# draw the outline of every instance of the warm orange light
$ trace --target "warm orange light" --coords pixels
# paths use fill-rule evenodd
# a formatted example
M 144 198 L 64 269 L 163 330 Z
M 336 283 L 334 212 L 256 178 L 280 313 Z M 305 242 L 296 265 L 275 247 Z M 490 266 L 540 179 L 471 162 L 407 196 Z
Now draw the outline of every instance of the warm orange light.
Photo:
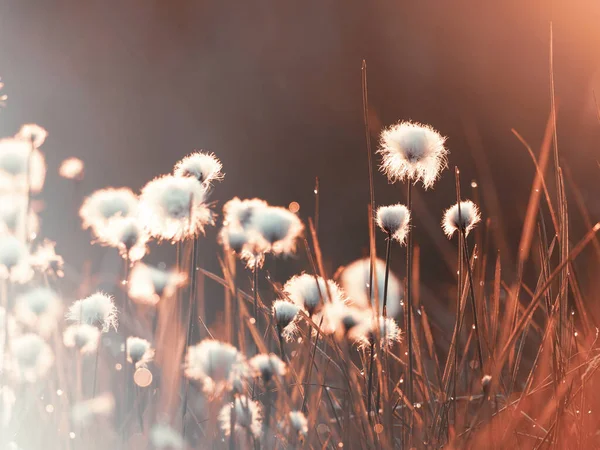
M 293 202 L 290 203 L 288 207 L 289 211 L 293 213 L 297 213 L 300 209 L 300 206 L 298 202 L 293 201 Z

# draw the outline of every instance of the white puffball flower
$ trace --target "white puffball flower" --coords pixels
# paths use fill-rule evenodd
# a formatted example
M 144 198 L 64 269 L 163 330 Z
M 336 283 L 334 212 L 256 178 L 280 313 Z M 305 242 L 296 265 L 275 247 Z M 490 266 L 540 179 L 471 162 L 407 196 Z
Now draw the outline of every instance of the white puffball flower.
M 117 248 L 122 258 L 128 260 L 130 264 L 140 260 L 145 256 L 148 249 L 146 244 L 150 238 L 141 221 L 136 217 L 130 216 L 128 217 L 115 217 L 107 221 L 104 231 L 97 241 L 101 244 Z
M 375 289 L 373 289 L 371 299 L 369 297 L 370 269 L 370 258 L 366 257 L 355 261 L 342 269 L 339 279 L 340 285 L 349 298 L 350 304 L 363 309 L 371 308 L 375 306 Z M 396 275 L 390 269 L 388 282 L 387 305 L 387 315 L 392 317 L 397 316 L 401 313 L 402 308 L 403 290 L 402 284 Z M 379 302 L 379 313 L 382 314 L 385 276 L 385 262 L 379 258 L 375 260 L 374 272 L 377 276 L 377 294 Z
M 13 337 L 10 343 L 10 359 L 11 371 L 20 379 L 33 383 L 39 379 L 44 377 L 54 362 L 54 356 L 51 348 L 38 334 L 28 333 L 20 336 Z
M 59 167 L 59 175 L 66 179 L 79 181 L 83 179 L 84 173 L 84 165 L 83 161 L 78 158 L 74 157 L 70 157 L 62 161 L 61 165 Z
M 184 449 L 184 442 L 180 432 L 175 430 L 167 424 L 162 424 L 158 423 L 153 426 L 150 432 L 150 440 L 153 446 L 157 449 Z
M 46 287 L 36 287 L 28 290 L 17 297 L 14 309 L 14 313 L 17 320 L 43 336 L 48 336 L 57 328 L 62 312 L 62 303 L 54 290 Z
M 254 215 L 258 212 L 269 207 L 267 202 L 258 198 L 242 200 L 237 197 L 236 197 L 225 203 L 223 209 L 224 224 L 229 225 L 246 230 L 250 228 Z
M 46 166 L 43 154 L 36 148 L 32 148 L 31 143 L 17 138 L 5 138 L 0 140 L 0 187 L 2 192 L 27 192 L 28 188 L 33 193 L 39 193 L 43 187 L 46 175 Z
M 231 434 L 231 418 L 232 412 L 235 407 L 235 432 L 249 431 L 256 438 L 260 436 L 262 432 L 262 414 L 260 406 L 258 402 L 247 398 L 245 395 L 234 398 L 234 402 L 225 405 L 221 410 L 218 417 L 223 433 L 227 436 Z
M 32 143 L 35 148 L 39 148 L 45 141 L 48 135 L 48 131 L 39 125 L 30 123 L 30 124 L 23 124 L 19 131 L 15 136 L 15 138 L 25 141 L 29 143 Z
M 222 180 L 224 176 L 222 172 L 222 164 L 213 153 L 196 152 L 187 156 L 178 162 L 174 168 L 174 175 L 180 177 L 192 177 L 196 179 L 202 184 L 209 185 L 214 181 L 218 181 Z
M 309 316 L 313 315 L 321 303 L 335 302 L 344 300 L 344 294 L 338 285 L 334 281 L 330 280 L 325 281 L 322 277 L 304 273 L 293 277 L 285 283 L 283 290 L 289 299 L 307 312 Z
M 203 385 L 203 389 L 206 394 L 213 395 L 218 395 L 224 391 L 230 390 L 234 379 L 247 371 L 245 365 L 245 358 L 236 348 L 229 344 L 215 340 L 209 339 L 205 339 L 198 344 L 189 347 L 186 354 L 184 372 L 185 376 L 190 379 L 200 381 Z
M 429 125 L 421 124 L 416 122 L 402 121 L 387 128 L 382 131 L 378 153 L 382 155 L 380 170 L 386 174 L 390 182 L 405 181 L 415 183 L 420 180 L 426 189 L 432 187 L 442 170 L 447 167 L 447 157 L 448 151 L 445 147 L 445 138 Z
M 286 341 L 291 341 L 297 331 L 298 314 L 300 310 L 299 306 L 287 300 L 276 300 L 273 304 L 272 309 L 276 324 L 279 332 Z
M 185 274 L 172 270 L 168 271 L 138 262 L 131 271 L 129 278 L 128 287 L 129 296 L 134 302 L 142 304 L 155 305 L 163 298 L 168 298 L 174 295 L 178 287 L 184 285 L 187 278 Z
M 155 352 L 151 345 L 147 340 L 137 337 L 127 337 L 127 359 L 130 363 L 134 364 L 136 368 L 145 367 L 154 357 Z
M 27 239 L 26 233 L 35 234 L 39 233 L 39 218 L 35 211 L 29 207 L 27 194 L 20 192 L 0 195 L 0 232 L 5 233 L 9 233 L 14 235 L 23 241 Z
M 0 278 L 9 279 L 13 282 L 23 284 L 28 282 L 33 277 L 33 271 L 30 264 L 30 256 L 27 246 L 20 240 L 14 236 L 9 234 L 0 235 Z
M 296 249 L 296 242 L 304 230 L 304 226 L 297 215 L 284 208 L 269 206 L 270 207 L 257 210 L 252 216 L 250 224 L 251 232 L 249 239 L 249 244 L 253 253 L 271 253 L 275 255 L 286 255 L 295 253 Z
M 288 418 L 290 430 L 299 435 L 304 436 L 308 435 L 308 422 L 306 416 L 300 411 L 290 411 L 288 414 Z
M 176 177 L 172 175 L 164 175 L 149 182 L 143 187 L 140 197 L 140 216 L 147 230 L 151 236 L 159 240 L 168 240 L 174 242 L 196 237 L 204 233 L 205 226 L 213 224 L 213 215 L 206 202 L 206 188 L 196 179 L 192 177 Z
M 56 243 L 47 239 L 44 239 L 30 256 L 29 260 L 30 260 L 31 267 L 41 273 L 45 273 L 49 271 L 54 272 L 57 276 L 62 277 L 64 274 L 63 270 L 64 266 L 64 260 L 62 256 L 57 254 L 55 250 Z
M 362 310 L 348 304 L 347 301 L 335 301 L 324 305 L 323 309 L 318 313 L 313 320 L 316 324 L 321 323 L 320 329 L 324 335 L 333 335 L 340 340 L 346 336 L 352 329 L 363 321 L 366 315 L 370 317 L 371 310 L 365 309 Z
M 370 320 L 366 320 L 351 330 L 349 337 L 352 339 L 362 348 L 370 347 L 371 344 L 378 334 L 380 338 L 380 345 L 383 347 L 391 347 L 395 342 L 399 342 L 401 339 L 401 333 L 400 329 L 395 321 L 388 317 L 379 316 Z
M 251 358 L 248 362 L 255 375 L 261 377 L 264 383 L 269 383 L 272 379 L 276 377 L 281 379 L 287 374 L 287 366 L 276 354 L 258 354 Z
M 97 292 L 83 299 L 77 300 L 70 306 L 66 316 L 67 320 L 77 323 L 85 323 L 91 325 L 97 326 L 101 331 L 106 332 L 111 328 L 117 329 L 117 310 L 112 296 L 105 294 L 101 292 Z
M 76 403 L 71 409 L 71 417 L 75 424 L 82 426 L 92 425 L 99 417 L 107 417 L 111 415 L 115 406 L 115 401 L 113 395 L 109 393 L 105 393 L 90 399 Z
M 461 230 L 459 231 L 464 232 L 467 236 L 473 228 L 480 222 L 481 216 L 478 207 L 470 200 L 460 201 L 460 216 L 459 213 L 459 203 L 455 204 L 445 211 L 442 225 L 444 232 L 447 236 L 450 239 L 456 231 Z
M 89 354 L 95 352 L 98 346 L 100 337 L 100 331 L 97 327 L 84 323 L 79 324 L 74 324 L 69 326 L 64 330 L 63 337 L 63 343 L 68 348 L 75 348 L 82 354 Z
M 407 236 L 409 232 L 411 215 L 407 207 L 401 204 L 395 204 L 397 205 L 383 206 L 379 207 L 376 214 L 377 224 L 381 229 L 383 231 L 401 244 L 404 244 Z
M 85 199 L 79 211 L 79 214 L 82 220 L 82 227 L 86 229 L 90 228 L 95 237 L 102 239 L 107 230 L 107 226 L 110 219 L 117 217 L 124 217 L 135 216 L 138 210 L 138 199 L 131 189 L 127 188 L 107 188 L 105 189 L 97 190 Z

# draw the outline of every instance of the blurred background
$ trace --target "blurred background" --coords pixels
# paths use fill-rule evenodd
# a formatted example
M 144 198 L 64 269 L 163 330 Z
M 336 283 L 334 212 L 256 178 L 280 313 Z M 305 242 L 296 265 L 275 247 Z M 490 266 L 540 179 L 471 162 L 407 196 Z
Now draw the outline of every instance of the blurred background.
M 45 236 L 58 241 L 58 249 L 76 271 L 91 259 L 94 270 L 117 274 L 121 266 L 115 250 L 90 247 L 88 233 L 80 231 L 75 211 L 83 196 L 105 186 L 130 186 L 136 191 L 154 176 L 170 171 L 175 162 L 196 148 L 214 152 L 223 162 L 226 179 L 214 189 L 215 210 L 232 197 L 260 197 L 278 206 L 298 202 L 303 220 L 313 215 L 315 177 L 320 177 L 320 240 L 329 273 L 368 252 L 368 173 L 361 98 L 361 61 L 367 61 L 371 131 L 374 149 L 380 128 L 403 118 L 429 123 L 449 138 L 450 167 L 460 166 L 464 195 L 481 197 L 485 217 L 492 217 L 504 236 L 491 244 L 500 247 L 502 238 L 509 243 L 503 257 L 510 261 L 516 250 L 534 171 L 530 156 L 510 130 L 514 127 L 538 153 L 550 111 L 550 22 L 553 26 L 559 150 L 565 166 L 570 169 L 594 221 L 600 218 L 598 187 L 600 128 L 593 93 L 600 90 L 600 3 L 591 0 L 555 1 L 380 1 L 376 2 L 313 0 L 298 2 L 259 0 L 250 2 L 163 0 L 88 1 L 58 0 L 47 2 L 3 0 L 0 4 L 0 71 L 9 103 L 0 113 L 0 134 L 11 135 L 25 122 L 36 122 L 50 131 L 44 148 L 49 168 L 42 215 Z M 453 170 L 447 170 L 433 191 L 421 193 L 414 210 L 415 239 L 420 245 L 422 283 L 453 277 L 440 258 L 437 248 L 452 249 L 438 227 L 443 209 L 455 201 Z M 86 177 L 77 188 L 56 174 L 61 160 L 75 155 L 86 163 Z M 375 174 L 375 196 L 377 206 L 404 200 L 404 189 Z M 202 265 L 217 271 L 215 227 L 203 242 Z M 286 276 L 307 268 L 303 256 L 274 266 L 285 282 Z M 150 258 L 157 261 L 170 259 L 169 249 L 157 249 Z M 403 277 L 404 263 L 399 251 L 393 262 L 397 274 Z M 584 232 L 574 219 L 573 240 Z M 473 179 L 480 186 L 476 195 L 470 186 Z M 378 246 L 383 257 L 384 241 L 379 234 Z

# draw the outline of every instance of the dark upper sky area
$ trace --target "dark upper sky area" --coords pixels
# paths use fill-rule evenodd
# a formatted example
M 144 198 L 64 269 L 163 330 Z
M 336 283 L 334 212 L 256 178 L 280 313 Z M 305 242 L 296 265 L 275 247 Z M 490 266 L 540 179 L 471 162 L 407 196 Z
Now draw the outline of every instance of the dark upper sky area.
M 320 238 L 330 269 L 362 255 L 367 245 L 367 170 L 361 99 L 361 60 L 368 63 L 370 107 L 374 142 L 381 126 L 406 118 L 430 123 L 448 137 L 451 166 L 460 165 L 465 196 L 470 194 L 469 180 L 490 184 L 491 191 L 482 191 L 484 214 L 491 215 L 490 192 L 495 193 L 508 237 L 518 238 L 534 170 L 527 152 L 510 131 L 515 127 L 537 152 L 549 113 L 549 22 L 554 21 L 554 52 L 560 153 L 574 174 L 594 218 L 599 219 L 598 184 L 600 130 L 592 92 L 600 90 L 600 4 L 596 1 L 405 1 L 311 0 L 299 2 L 260 0 L 242 2 L 174 0 L 48 1 L 41 2 L 6 0 L 0 3 L 0 72 L 9 98 L 7 108 L 0 113 L 0 132 L 11 135 L 22 122 L 37 122 L 51 132 L 45 147 L 50 172 L 44 197 L 49 207 L 43 213 L 45 234 L 57 240 L 63 250 L 77 265 L 85 256 L 87 234 L 71 232 L 76 227 L 70 184 L 55 175 L 59 162 L 70 155 L 84 159 L 87 173 L 78 195 L 109 185 L 128 185 L 137 190 L 153 176 L 170 171 L 177 160 L 196 148 L 215 152 L 224 163 L 225 181 L 216 187 L 213 198 L 220 204 L 234 196 L 261 197 L 278 206 L 299 201 L 304 219 L 312 212 L 314 177 L 321 177 Z M 427 267 L 435 265 L 437 241 L 447 245 L 437 226 L 443 208 L 454 202 L 452 170 L 447 170 L 435 190 L 425 193 L 415 209 L 415 229 L 422 246 L 423 277 L 427 279 Z M 376 174 L 376 204 L 386 204 L 402 200 L 401 189 Z M 397 271 L 402 271 L 401 258 L 396 259 Z

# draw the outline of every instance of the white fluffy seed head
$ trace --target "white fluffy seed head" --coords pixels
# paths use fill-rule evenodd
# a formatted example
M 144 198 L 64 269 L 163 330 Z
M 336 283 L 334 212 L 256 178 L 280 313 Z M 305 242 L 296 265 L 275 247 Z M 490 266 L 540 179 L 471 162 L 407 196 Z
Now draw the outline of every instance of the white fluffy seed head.
M 481 219 L 481 216 L 478 207 L 470 200 L 460 201 L 460 208 L 458 202 L 445 211 L 442 225 L 444 232 L 447 236 L 450 239 L 456 231 L 464 232 L 468 235 Z
M 254 373 L 254 375 L 262 378 L 263 382 L 268 383 L 275 377 L 282 378 L 287 374 L 287 366 L 276 354 L 260 354 L 256 355 L 248 361 L 250 367 Z
M 345 301 L 335 301 L 324 305 L 323 309 L 312 319 L 316 323 L 321 323 L 321 330 L 324 335 L 335 335 L 336 338 L 343 339 L 355 326 L 359 325 L 366 315 L 370 315 L 370 310 L 362 310 L 350 305 Z
M 0 388 L 0 426 L 4 427 L 8 426 L 11 420 L 14 406 L 16 402 L 16 397 L 13 390 L 9 386 L 5 385 Z
M 222 172 L 222 163 L 217 159 L 215 155 L 211 153 L 196 152 L 187 156 L 178 162 L 174 168 L 174 175 L 181 177 L 192 177 L 205 185 L 209 185 L 214 181 L 220 181 L 224 176 Z
M 294 253 L 296 249 L 296 241 L 301 235 L 304 229 L 302 222 L 295 214 L 284 208 L 270 206 L 270 207 L 257 210 L 253 215 L 250 223 L 249 246 L 254 253 L 271 253 L 275 255 L 286 255 Z
M 219 243 L 224 246 L 224 248 L 240 256 L 248 243 L 248 235 L 246 231 L 241 228 L 237 228 L 232 226 L 223 226 L 219 233 Z
M 39 233 L 39 218 L 35 211 L 29 207 L 27 194 L 23 193 L 17 192 L 8 194 L 0 195 L 0 232 L 13 234 L 22 241 L 26 241 L 31 235 Z M 25 235 L 29 232 L 29 236 Z
M 128 188 L 108 188 L 97 190 L 85 199 L 79 211 L 79 214 L 82 220 L 82 225 L 84 229 L 90 228 L 95 237 L 102 240 L 107 232 L 107 227 L 110 220 L 120 216 L 122 218 L 136 215 L 138 210 L 138 197 Z
M 31 260 L 27 246 L 23 242 L 13 235 L 3 233 L 0 237 L 0 278 L 9 279 L 13 282 L 21 284 L 27 283 L 32 277 L 34 273 L 31 266 Z
M 374 272 L 377 277 L 377 290 L 372 289 L 372 296 L 369 298 L 370 268 L 370 260 L 368 257 L 355 261 L 342 269 L 339 279 L 341 287 L 348 296 L 350 304 L 362 309 L 375 308 L 375 296 L 376 290 L 379 303 L 379 312 L 382 313 L 384 292 L 385 274 L 385 262 L 379 258 L 375 260 Z M 390 270 L 388 282 L 387 305 L 387 315 L 391 317 L 399 316 L 402 308 L 403 289 L 398 277 Z
M 94 326 L 84 323 L 67 326 L 63 334 L 63 343 L 68 348 L 75 348 L 82 354 L 89 354 L 95 352 L 99 344 L 100 332 L 98 328 Z
M 308 422 L 306 416 L 300 411 L 290 411 L 288 414 L 288 418 L 291 431 L 298 434 L 305 437 L 308 433 Z
M 64 264 L 64 260 L 62 256 L 57 254 L 55 250 L 56 244 L 48 239 L 44 239 L 30 256 L 30 263 L 32 268 L 42 273 L 52 272 L 61 278 L 64 274 L 63 270 Z
M 139 218 L 131 216 L 127 217 L 115 217 L 107 221 L 106 225 L 102 234 L 97 240 L 100 244 L 110 246 L 118 249 L 122 258 L 127 259 L 132 263 L 138 261 L 144 257 L 147 251 L 147 244 L 149 240 L 149 236 Z
M 96 326 L 102 331 L 106 332 L 111 328 L 117 329 L 117 309 L 114 303 L 112 296 L 98 292 L 83 299 L 75 301 L 70 307 L 66 315 L 67 320 L 77 323 L 83 323 Z
M 321 304 L 331 302 L 343 301 L 345 296 L 341 289 L 334 281 L 330 280 L 325 281 L 322 277 L 304 273 L 300 275 L 296 275 L 286 282 L 283 289 L 289 299 L 294 303 L 303 309 L 311 316 L 316 312 Z
M 204 233 L 205 226 L 213 224 L 213 215 L 206 203 L 206 188 L 196 179 L 192 177 L 178 177 L 171 175 L 164 175 L 153 180 L 146 184 L 141 192 L 140 201 L 141 217 L 146 228 L 151 236 L 159 240 L 167 240 L 175 242 L 190 238 L 196 237 Z
M 212 396 L 216 396 L 225 391 L 230 390 L 235 379 L 240 376 L 244 375 L 247 371 L 245 359 L 241 353 L 234 347 L 226 343 L 210 339 L 206 339 L 197 344 L 188 348 L 186 355 L 184 372 L 186 377 L 191 379 L 200 381 L 203 385 L 203 389 L 205 393 Z
M 32 148 L 31 143 L 17 138 L 6 138 L 0 140 L 0 191 L 5 192 L 27 192 L 28 188 L 34 193 L 39 193 L 42 189 L 44 184 L 46 173 L 46 166 L 43 154 L 36 148 Z
M 299 306 L 286 300 L 276 300 L 273 304 L 272 308 L 278 330 L 287 341 L 291 340 L 294 336 L 297 330 L 298 313 L 300 310 Z
M 147 340 L 137 337 L 127 337 L 127 359 L 130 363 L 134 364 L 136 368 L 141 367 L 145 367 L 154 357 L 155 352 L 151 345 Z
M 401 333 L 400 329 L 395 321 L 388 317 L 379 316 L 370 320 L 366 320 L 356 327 L 350 332 L 349 337 L 355 341 L 359 346 L 361 348 L 365 348 L 370 347 L 371 343 L 378 335 L 380 338 L 380 345 L 383 347 L 391 347 L 395 342 L 399 342 L 401 339 Z
M 79 181 L 83 179 L 84 175 L 84 165 L 83 161 L 78 158 L 72 157 L 63 160 L 59 168 L 59 175 L 66 179 L 75 180 Z
M 184 449 L 184 441 L 180 433 L 167 424 L 160 424 L 160 423 L 153 426 L 150 432 L 150 440 L 155 449 Z
M 99 417 L 107 417 L 111 415 L 115 406 L 115 400 L 111 393 L 105 393 L 91 399 L 74 404 L 71 410 L 71 418 L 78 426 L 85 426 L 92 425 L 95 419 Z
M 262 431 L 262 414 L 260 406 L 257 401 L 251 400 L 244 396 L 240 396 L 235 398 L 234 402 L 226 405 L 221 409 L 218 417 L 222 431 L 227 436 L 231 434 L 231 415 L 235 413 L 235 432 L 244 432 L 249 431 L 255 438 L 260 436 Z
M 409 232 L 410 222 L 411 217 L 410 212 L 407 207 L 401 204 L 395 204 L 397 205 L 383 206 L 378 208 L 376 216 L 378 226 L 386 233 L 401 244 L 405 244 L 406 237 Z
M 54 355 L 49 345 L 37 334 L 30 333 L 15 337 L 10 342 L 10 363 L 11 371 L 18 379 L 33 383 L 44 377 L 52 365 L 54 360 Z
M 151 305 L 155 305 L 163 298 L 169 298 L 175 294 L 177 288 L 185 284 L 186 280 L 186 275 L 178 272 L 161 269 L 138 262 L 133 268 L 130 274 L 128 285 L 129 293 L 130 298 L 137 303 Z
M 393 125 L 383 130 L 381 134 L 379 154 L 383 157 L 380 168 L 387 176 L 390 182 L 402 181 L 406 180 L 415 183 L 420 180 L 426 189 L 432 187 L 442 170 L 447 167 L 447 150 L 444 145 L 446 139 L 430 126 L 415 122 L 405 121 Z
M 57 328 L 62 312 L 62 304 L 56 292 L 49 288 L 45 287 L 36 287 L 28 290 L 21 294 L 17 297 L 14 309 L 15 318 L 21 323 L 34 330 L 42 336 L 48 336 Z
M 235 228 L 240 228 L 246 230 L 250 228 L 254 215 L 261 210 L 269 207 L 268 203 L 263 200 L 257 198 L 242 200 L 236 197 L 224 204 L 223 210 L 224 224 Z
M 30 123 L 22 125 L 19 131 L 15 136 L 15 138 L 22 140 L 30 144 L 33 144 L 34 148 L 39 148 L 45 141 L 48 135 L 48 131 L 39 125 Z

